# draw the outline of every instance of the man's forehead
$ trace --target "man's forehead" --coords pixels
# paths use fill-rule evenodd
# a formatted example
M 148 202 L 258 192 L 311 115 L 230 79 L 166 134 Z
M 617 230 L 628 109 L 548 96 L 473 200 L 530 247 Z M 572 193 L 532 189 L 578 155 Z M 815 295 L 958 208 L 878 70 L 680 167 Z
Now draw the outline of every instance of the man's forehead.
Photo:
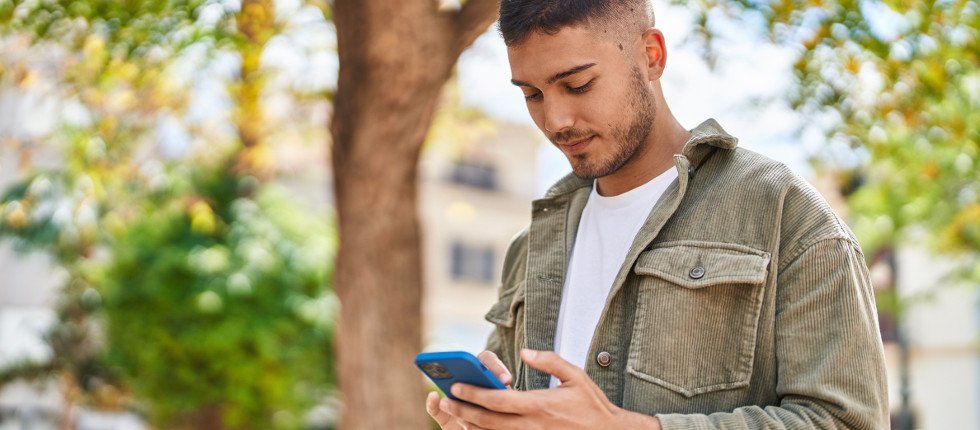
M 576 67 L 587 64 L 600 65 L 608 58 L 609 50 L 615 48 L 611 43 L 598 40 L 586 29 L 582 27 L 567 27 L 554 34 L 535 32 L 520 44 L 508 47 L 508 57 L 511 68 L 512 78 L 519 81 L 543 81 L 555 75 Z

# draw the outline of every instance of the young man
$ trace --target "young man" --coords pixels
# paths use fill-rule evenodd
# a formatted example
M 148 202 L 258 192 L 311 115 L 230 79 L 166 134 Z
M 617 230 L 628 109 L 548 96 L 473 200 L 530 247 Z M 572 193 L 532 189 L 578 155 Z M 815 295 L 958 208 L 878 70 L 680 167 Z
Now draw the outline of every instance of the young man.
M 533 121 L 567 157 L 574 172 L 554 185 L 544 198 L 534 202 L 530 227 L 515 238 L 506 256 L 500 300 L 486 316 L 497 326 L 481 359 L 515 389 L 489 390 L 457 384 L 452 391 L 473 405 L 430 396 L 425 407 L 444 429 L 619 429 L 887 428 L 888 422 L 886 379 L 873 295 L 862 253 L 852 234 L 811 187 L 779 163 L 744 149 L 712 119 L 688 131 L 673 118 L 659 84 L 666 62 L 664 36 L 656 29 L 646 0 L 502 0 L 499 27 L 508 46 L 513 82 L 524 92 Z

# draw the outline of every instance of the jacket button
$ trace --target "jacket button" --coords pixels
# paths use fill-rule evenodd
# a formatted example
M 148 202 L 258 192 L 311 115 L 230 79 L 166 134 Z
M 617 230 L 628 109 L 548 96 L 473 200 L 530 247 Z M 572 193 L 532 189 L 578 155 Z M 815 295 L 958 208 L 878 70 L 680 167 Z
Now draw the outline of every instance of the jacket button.
M 612 357 L 610 353 L 603 351 L 598 354 L 596 358 L 597 363 L 602 367 L 608 367 L 612 361 Z
M 688 171 L 688 175 L 690 179 L 693 179 L 695 171 L 695 169 L 693 165 L 689 165 Z
M 699 265 L 691 269 L 689 276 L 693 279 L 698 279 L 702 278 L 705 274 L 705 268 Z

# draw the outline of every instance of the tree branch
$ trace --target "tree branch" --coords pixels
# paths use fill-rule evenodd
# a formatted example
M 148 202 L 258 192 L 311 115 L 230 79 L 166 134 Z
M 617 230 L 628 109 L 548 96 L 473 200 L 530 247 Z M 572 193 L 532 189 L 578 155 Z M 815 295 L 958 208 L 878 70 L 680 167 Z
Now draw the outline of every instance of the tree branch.
M 456 14 L 453 24 L 455 32 L 455 43 L 454 47 L 457 55 L 473 43 L 477 37 L 484 33 L 497 17 L 499 5 L 499 0 L 467 0 Z

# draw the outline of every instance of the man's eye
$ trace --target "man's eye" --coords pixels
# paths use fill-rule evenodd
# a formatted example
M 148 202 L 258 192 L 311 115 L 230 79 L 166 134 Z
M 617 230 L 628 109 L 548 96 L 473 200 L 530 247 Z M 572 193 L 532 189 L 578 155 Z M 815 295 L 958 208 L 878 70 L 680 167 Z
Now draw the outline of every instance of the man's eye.
M 524 96 L 524 97 L 526 101 L 534 101 L 540 99 L 541 93 L 539 92 L 534 92 L 536 93 L 529 94 Z
M 578 94 L 583 93 L 589 90 L 595 81 L 594 79 L 581 86 L 575 87 L 570 87 L 569 85 L 568 89 L 570 92 Z

